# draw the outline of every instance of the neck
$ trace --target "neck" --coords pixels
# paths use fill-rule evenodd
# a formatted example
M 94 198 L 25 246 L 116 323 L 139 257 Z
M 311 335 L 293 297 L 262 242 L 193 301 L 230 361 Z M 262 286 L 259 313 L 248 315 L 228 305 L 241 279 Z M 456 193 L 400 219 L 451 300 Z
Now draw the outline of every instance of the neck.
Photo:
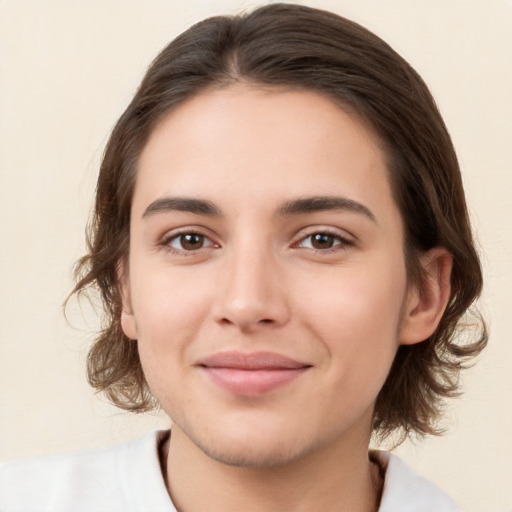
M 171 437 L 162 448 L 162 464 L 168 489 L 178 512 L 198 511 L 221 512 L 257 511 L 318 512 L 332 511 L 341 512 L 377 512 L 383 483 L 378 468 L 368 458 L 368 443 L 341 443 L 350 447 L 331 445 L 283 466 L 267 468 L 254 468 L 230 466 L 211 458 L 196 447 L 180 428 L 174 424 Z

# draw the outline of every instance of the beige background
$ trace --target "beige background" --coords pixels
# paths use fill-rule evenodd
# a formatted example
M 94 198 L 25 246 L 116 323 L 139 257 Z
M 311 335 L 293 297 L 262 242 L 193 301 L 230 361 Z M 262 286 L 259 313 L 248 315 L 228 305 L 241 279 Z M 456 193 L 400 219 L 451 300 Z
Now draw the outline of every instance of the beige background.
M 150 428 L 167 424 L 166 419 L 153 416 L 136 417 L 117 411 L 93 394 L 84 380 L 84 359 L 91 331 L 98 324 L 87 305 L 70 307 L 71 328 L 62 317 L 61 304 L 70 288 L 72 263 L 83 252 L 83 229 L 89 212 L 98 164 L 109 130 L 130 99 L 150 60 L 166 43 L 193 22 L 212 14 L 233 12 L 256 5 L 253 1 L 221 0 L 86 0 L 0 0 L 0 288 L 0 459 L 53 453 L 112 443 L 138 436 Z M 491 325 L 491 344 L 478 365 L 464 377 L 465 397 L 450 405 L 445 421 L 450 431 L 445 437 L 398 449 L 416 469 L 448 490 L 467 511 L 511 511 L 512 505 L 510 494 L 512 449 L 510 437 L 512 380 L 511 362 L 512 302 L 511 167 L 512 129 L 512 0 L 309 0 L 307 4 L 332 10 L 360 22 L 383 37 L 419 70 L 433 90 L 458 149 L 475 229 L 482 246 L 487 288 L 481 305 Z

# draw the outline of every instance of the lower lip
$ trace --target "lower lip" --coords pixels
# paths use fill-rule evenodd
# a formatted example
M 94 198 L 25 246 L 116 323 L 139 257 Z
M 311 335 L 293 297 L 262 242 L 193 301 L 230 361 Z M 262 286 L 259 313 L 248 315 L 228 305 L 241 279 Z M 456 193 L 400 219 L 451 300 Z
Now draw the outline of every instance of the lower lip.
M 294 380 L 303 374 L 310 367 L 305 367 L 290 369 L 245 370 L 228 368 L 224 368 L 202 367 L 204 371 L 213 382 L 221 388 L 237 395 L 246 396 L 255 396 L 267 393 L 284 385 Z

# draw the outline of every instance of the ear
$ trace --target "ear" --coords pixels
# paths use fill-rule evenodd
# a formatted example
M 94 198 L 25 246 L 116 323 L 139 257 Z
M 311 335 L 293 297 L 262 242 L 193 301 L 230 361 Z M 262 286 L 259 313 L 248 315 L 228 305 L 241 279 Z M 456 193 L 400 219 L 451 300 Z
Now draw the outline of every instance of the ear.
M 399 344 L 404 345 L 409 345 L 421 342 L 425 340 L 434 333 L 444 312 L 450 296 L 451 285 L 450 281 L 453 257 L 445 248 L 435 247 L 420 257 L 422 272 L 421 283 L 413 286 L 409 293 L 405 303 L 399 335 Z
M 121 322 L 121 326 L 124 333 L 129 339 L 136 340 L 138 337 L 136 324 L 132 306 L 129 274 L 127 262 L 119 262 L 117 269 L 117 274 L 121 295 L 122 303 Z

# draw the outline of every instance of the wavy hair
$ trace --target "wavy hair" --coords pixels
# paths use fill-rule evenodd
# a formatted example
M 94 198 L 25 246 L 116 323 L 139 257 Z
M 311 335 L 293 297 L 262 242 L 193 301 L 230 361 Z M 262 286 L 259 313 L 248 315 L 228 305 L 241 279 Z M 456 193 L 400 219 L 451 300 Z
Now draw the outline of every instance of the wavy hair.
M 120 326 L 121 296 L 117 273 L 118 264 L 128 255 L 131 205 L 139 156 L 153 130 L 162 118 L 180 103 L 210 87 L 222 87 L 240 81 L 269 86 L 311 90 L 326 96 L 365 123 L 378 137 L 384 147 L 393 192 L 405 225 L 404 251 L 409 280 L 421 282 L 420 254 L 436 246 L 444 246 L 453 256 L 450 299 L 436 332 L 420 344 L 400 346 L 388 377 L 377 399 L 374 414 L 374 433 L 383 438 L 397 432 L 404 436 L 414 433 L 420 435 L 441 433 L 437 422 L 445 398 L 458 394 L 459 372 L 486 346 L 487 334 L 483 320 L 477 315 L 471 329 L 461 334 L 467 323 L 469 309 L 482 290 L 482 274 L 471 231 L 458 162 L 449 134 L 427 87 L 417 72 L 384 41 L 360 25 L 329 12 L 292 4 L 272 4 L 242 15 L 209 18 L 193 26 L 175 39 L 154 59 L 133 99 L 113 129 L 105 151 L 98 178 L 95 207 L 88 233 L 88 253 L 77 262 L 75 294 L 99 291 L 103 303 L 104 323 L 88 354 L 88 380 L 118 407 L 136 412 L 152 409 L 156 404 L 147 385 L 141 365 L 136 341 L 127 339 Z

